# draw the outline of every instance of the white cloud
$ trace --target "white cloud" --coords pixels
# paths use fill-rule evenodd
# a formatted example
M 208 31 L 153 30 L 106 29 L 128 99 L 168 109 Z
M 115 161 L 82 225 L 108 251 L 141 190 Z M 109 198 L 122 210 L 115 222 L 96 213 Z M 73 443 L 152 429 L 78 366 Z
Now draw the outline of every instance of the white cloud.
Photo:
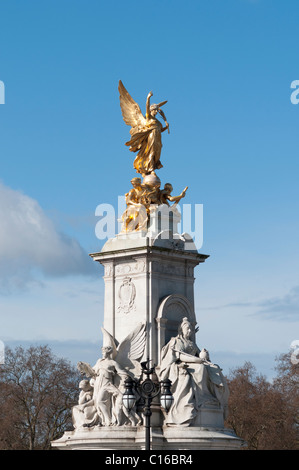
M 279 297 L 273 297 L 258 301 L 230 302 L 230 303 L 205 307 L 206 310 L 219 310 L 233 308 L 242 309 L 247 308 L 252 310 L 248 315 L 259 317 L 264 319 L 278 321 L 295 322 L 299 322 L 299 286 L 295 286 L 289 290 L 286 294 Z
M 265 318 L 278 320 L 289 321 L 299 321 L 299 286 L 294 286 L 288 293 L 281 297 L 277 297 L 269 299 L 259 304 L 262 308 L 259 310 L 258 314 L 262 314 Z
M 58 231 L 53 222 L 45 213 L 37 201 L 19 191 L 11 189 L 0 182 L 0 291 L 8 292 L 12 289 L 22 288 L 38 279 L 37 273 L 41 273 L 46 276 L 63 276 L 71 274 L 91 274 L 95 269 L 88 255 L 74 238 Z

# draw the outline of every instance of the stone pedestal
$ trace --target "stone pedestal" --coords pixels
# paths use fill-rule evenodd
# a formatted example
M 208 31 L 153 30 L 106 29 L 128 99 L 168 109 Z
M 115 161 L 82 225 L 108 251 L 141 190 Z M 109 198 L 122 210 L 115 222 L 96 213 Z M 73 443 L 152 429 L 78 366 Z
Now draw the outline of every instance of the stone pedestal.
M 140 233 L 127 235 L 119 235 L 114 239 L 108 241 L 101 252 L 91 254 L 92 258 L 103 265 L 105 270 L 104 279 L 105 283 L 104 328 L 110 332 L 119 342 L 129 334 L 139 322 L 146 323 L 147 327 L 147 343 L 145 358 L 150 357 L 155 364 L 159 364 L 161 348 L 177 333 L 180 322 L 186 316 L 195 327 L 196 321 L 194 307 L 194 268 L 209 257 L 194 250 L 185 250 L 185 245 L 190 240 L 182 238 L 151 238 Z
M 175 452 L 189 450 L 187 451 L 204 450 L 237 450 L 242 447 L 243 441 L 237 437 L 231 430 L 221 428 L 193 427 L 157 427 L 153 426 L 151 430 L 151 444 L 153 450 Z M 75 432 L 66 432 L 62 437 L 51 444 L 54 448 L 62 450 L 97 450 L 108 451 L 112 450 L 125 451 L 136 451 L 145 450 L 145 445 L 144 430 L 142 426 L 137 428 L 133 427 L 109 428 L 85 429 Z
M 149 358 L 156 366 L 158 376 L 162 359 L 161 349 L 177 336 L 179 327 L 183 319 L 187 319 L 192 328 L 190 343 L 195 344 L 195 330 L 196 320 L 194 308 L 194 268 L 205 261 L 209 256 L 198 253 L 188 234 L 177 234 L 177 222 L 176 213 L 171 219 L 171 227 L 164 225 L 170 219 L 162 214 L 153 216 L 148 232 L 122 233 L 107 241 L 101 252 L 89 255 L 97 262 L 101 263 L 104 267 L 105 296 L 104 311 L 104 329 L 119 343 L 125 340 L 140 323 L 146 325 L 146 343 L 141 361 Z M 210 449 L 239 449 L 243 443 L 233 432 L 224 428 L 224 407 L 218 399 L 202 401 L 196 405 L 196 416 L 186 425 L 167 425 L 157 397 L 152 403 L 151 432 L 151 449 L 168 451 Z M 105 426 L 83 427 L 64 434 L 62 438 L 52 443 L 53 447 L 66 450 L 78 449 L 117 450 L 145 450 L 145 426 L 109 426 Z M 189 364 L 188 371 L 182 367 L 178 373 L 181 381 L 189 374 L 191 382 L 186 387 L 193 391 L 191 383 L 195 378 L 196 370 Z M 210 370 L 208 364 L 205 375 L 214 374 L 214 378 L 210 375 L 211 385 L 226 385 L 220 383 L 222 379 L 216 369 Z M 185 414 L 184 409 L 180 411 L 180 420 Z M 174 359 L 173 366 L 178 362 Z

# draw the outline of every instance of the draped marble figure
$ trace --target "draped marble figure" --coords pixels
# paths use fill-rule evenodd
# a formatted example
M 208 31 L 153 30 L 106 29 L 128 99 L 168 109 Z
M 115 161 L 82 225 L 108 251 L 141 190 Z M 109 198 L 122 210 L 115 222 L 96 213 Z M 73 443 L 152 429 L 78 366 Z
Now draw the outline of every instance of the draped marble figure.
M 88 379 L 80 381 L 79 387 L 80 391 L 79 397 L 78 404 L 72 408 L 72 416 L 73 424 L 75 429 L 79 429 L 82 427 L 91 427 L 99 423 L 99 417 L 97 413 L 96 407 L 94 405 L 93 392 L 93 388 Z
M 210 360 L 208 351 L 199 349 L 195 343 L 190 339 L 192 327 L 187 318 L 183 318 L 177 336 L 173 338 L 162 348 L 159 377 L 161 380 L 170 379 L 172 383 L 172 392 L 174 400 L 172 407 L 165 417 L 165 424 L 170 425 L 177 425 L 190 426 L 194 425 L 198 412 L 203 408 L 211 408 L 222 409 L 225 418 L 227 411 L 228 388 L 224 377 L 218 365 L 213 364 Z
M 88 384 L 84 383 L 84 390 L 90 394 L 83 397 L 82 390 L 79 399 L 79 405 L 73 408 L 73 423 L 75 428 L 87 426 L 90 427 L 94 425 L 107 426 L 115 425 L 120 426 L 126 424 L 136 425 L 141 424 L 141 419 L 134 408 L 129 413 L 122 403 L 122 399 L 125 379 L 129 376 L 136 380 L 139 376 L 141 372 L 140 360 L 144 352 L 146 335 L 145 324 L 140 323 L 134 329 L 120 344 L 102 327 L 103 337 L 102 355 L 93 367 L 84 362 L 79 362 L 77 366 L 82 375 L 84 375 L 90 379 Z M 81 411 L 88 405 L 81 406 L 84 400 L 88 400 L 90 407 L 84 415 Z M 80 384 L 82 389 L 83 382 Z

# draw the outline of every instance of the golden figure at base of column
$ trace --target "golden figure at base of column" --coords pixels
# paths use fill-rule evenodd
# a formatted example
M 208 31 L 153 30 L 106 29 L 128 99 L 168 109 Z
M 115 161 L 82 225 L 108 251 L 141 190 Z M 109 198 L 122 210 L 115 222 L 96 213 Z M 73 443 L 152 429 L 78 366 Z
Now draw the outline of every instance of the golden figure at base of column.
M 159 193 L 161 193 L 160 196 L 161 204 L 167 204 L 169 207 L 169 202 L 167 201 L 174 202 L 176 203 L 172 206 L 174 206 L 184 197 L 188 188 L 189 187 L 185 187 L 185 188 L 180 195 L 175 197 L 170 195 L 173 189 L 172 185 L 170 183 L 166 183 L 164 186 L 164 189 Z
M 185 188 L 179 196 L 170 196 L 173 188 L 169 182 L 164 185 L 164 189 L 160 190 L 161 183 L 159 178 L 155 175 L 151 174 L 150 177 L 146 176 L 142 184 L 141 178 L 135 177 L 131 181 L 133 188 L 125 195 L 127 207 L 122 216 L 122 226 L 121 233 L 137 231 L 147 230 L 148 223 L 151 211 L 161 204 L 166 204 L 174 209 L 181 199 L 184 197 L 188 187 Z M 169 202 L 175 202 L 171 207 Z
M 122 224 L 123 224 L 121 232 L 128 232 L 147 229 L 147 212 L 146 208 L 141 201 L 144 190 L 141 183 L 141 178 L 135 177 L 131 181 L 133 188 L 125 195 L 127 208 L 126 209 L 122 216 Z

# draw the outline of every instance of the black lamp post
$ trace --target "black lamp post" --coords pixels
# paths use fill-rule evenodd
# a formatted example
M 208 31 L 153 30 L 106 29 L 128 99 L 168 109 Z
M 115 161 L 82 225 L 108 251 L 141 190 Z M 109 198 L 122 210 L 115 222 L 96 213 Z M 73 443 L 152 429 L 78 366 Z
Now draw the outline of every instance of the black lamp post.
M 145 450 L 150 450 L 150 419 L 152 414 L 151 407 L 152 400 L 161 392 L 160 401 L 161 405 L 166 412 L 168 412 L 173 402 L 173 397 L 170 390 L 171 382 L 169 379 L 159 382 L 155 382 L 149 378 L 155 372 L 155 367 L 149 368 L 149 360 L 140 364 L 143 372 L 135 386 L 138 393 L 145 401 L 143 411 L 145 418 Z M 123 397 L 123 404 L 129 411 L 133 408 L 136 398 L 133 391 L 134 383 L 130 376 L 125 381 L 125 386 L 126 388 Z M 143 373 L 148 377 L 142 382 L 142 378 Z

